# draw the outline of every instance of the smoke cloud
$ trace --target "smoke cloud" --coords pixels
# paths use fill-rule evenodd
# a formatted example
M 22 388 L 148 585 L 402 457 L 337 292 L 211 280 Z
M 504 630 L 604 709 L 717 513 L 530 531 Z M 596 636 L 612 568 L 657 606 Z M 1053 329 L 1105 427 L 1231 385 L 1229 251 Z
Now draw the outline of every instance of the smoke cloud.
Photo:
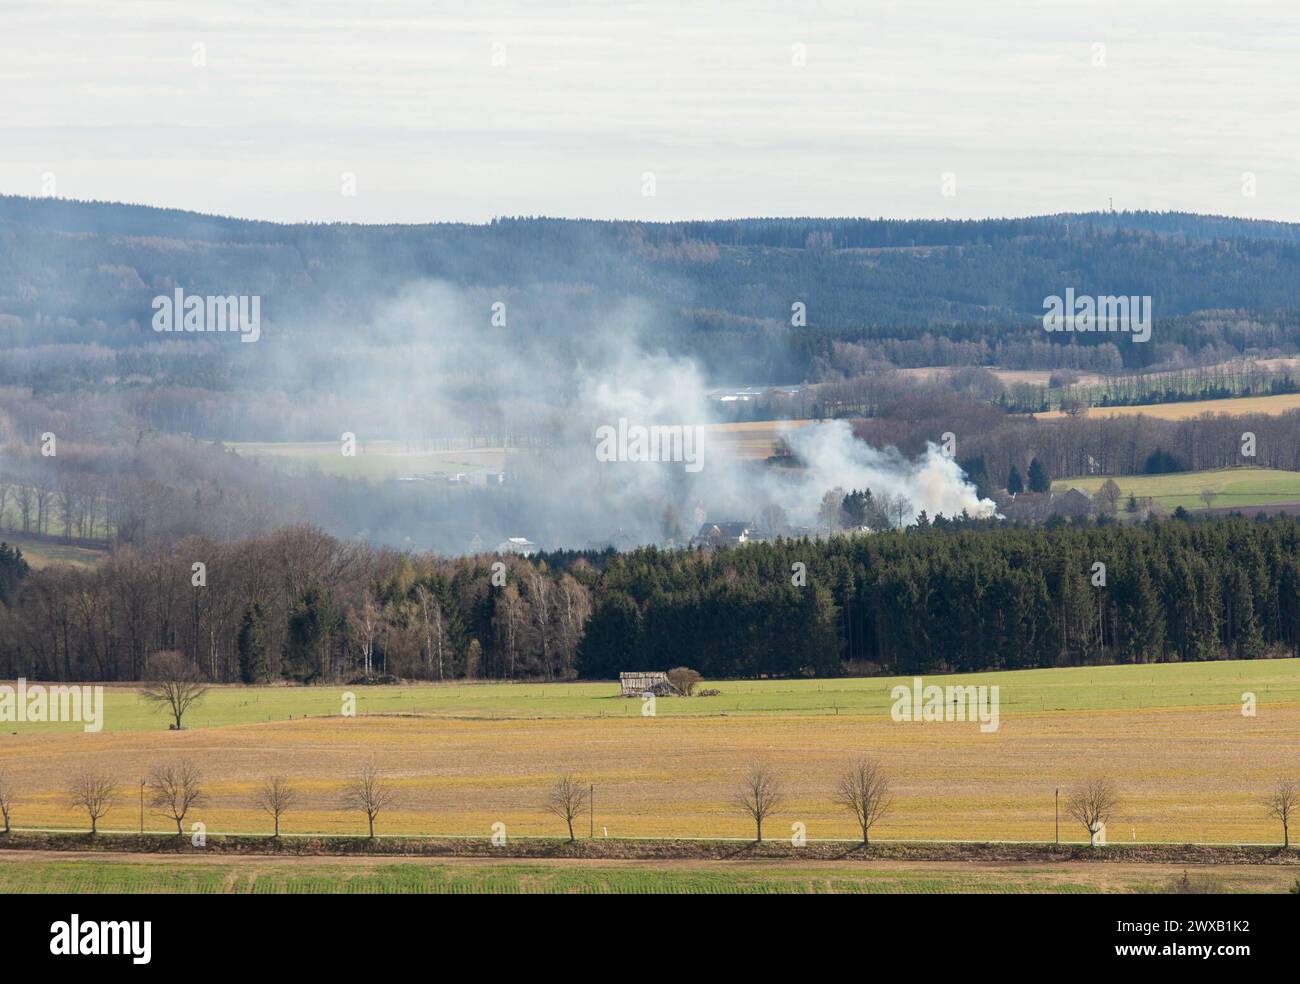
M 331 380 L 333 426 L 377 439 L 445 442 L 491 439 L 517 446 L 506 458 L 507 483 L 481 495 L 450 498 L 435 531 L 418 531 L 414 541 L 445 553 L 463 553 L 471 534 L 478 534 L 485 550 L 509 536 L 524 537 L 547 549 L 686 541 L 704 521 L 756 521 L 765 507 L 778 506 L 790 527 L 816 530 L 823 496 L 830 490 L 870 489 L 876 497 L 907 498 L 906 524 L 924 510 L 929 516 L 992 515 L 993 503 L 979 498 L 954 461 L 932 446 L 916 460 L 858 441 L 844 420 L 791 426 L 781 430 L 799 465 L 773 468 L 760 457 L 736 457 L 720 431 L 707 380 L 695 363 L 654 345 L 661 313 L 632 300 L 608 310 L 583 294 L 470 291 L 435 282 L 419 282 L 391 298 L 376 298 L 368 327 L 326 332 L 345 341 L 329 354 L 337 369 Z M 682 460 L 647 460 L 636 448 L 616 460 L 598 460 L 597 434 L 667 428 L 666 451 L 685 428 L 701 441 L 695 469 Z M 302 358 L 301 331 L 291 327 L 279 341 L 267 332 L 277 375 L 286 389 L 319 392 L 320 368 Z M 400 520 L 384 528 L 390 539 Z

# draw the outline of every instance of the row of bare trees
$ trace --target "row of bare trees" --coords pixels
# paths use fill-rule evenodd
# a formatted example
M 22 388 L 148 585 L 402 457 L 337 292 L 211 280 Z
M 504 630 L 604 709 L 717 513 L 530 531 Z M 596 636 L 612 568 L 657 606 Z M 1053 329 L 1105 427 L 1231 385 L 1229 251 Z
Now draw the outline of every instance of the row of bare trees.
M 183 834 L 184 821 L 206 798 L 201 770 L 190 760 L 182 759 L 157 766 L 141 783 L 142 793 L 147 793 L 152 810 L 176 824 L 178 836 Z M 66 803 L 88 815 L 91 835 L 98 834 L 98 822 L 123 800 L 124 788 L 114 776 L 105 771 L 86 769 L 76 774 L 66 787 Z M 253 793 L 251 803 L 274 820 L 274 836 L 279 837 L 281 819 L 299 800 L 298 790 L 285 776 L 276 775 L 267 778 Z M 370 833 L 374 836 L 373 823 L 380 809 L 392 802 L 390 790 L 380 787 L 377 770 L 367 766 L 346 786 L 343 801 L 344 806 L 364 808 L 371 821 Z M 0 773 L 0 813 L 5 833 L 10 833 L 12 816 L 17 800 L 17 788 L 5 774 Z
M 18 481 L 0 481 L 0 530 L 42 535 L 58 535 L 68 542 L 100 539 L 107 535 L 107 494 L 102 482 L 96 478 L 69 471 L 36 471 L 30 479 L 21 476 Z
M 285 527 L 269 535 L 227 543 L 195 538 L 182 540 L 174 549 L 121 547 L 93 571 L 59 567 L 28 572 L 11 608 L 0 606 L 0 675 L 55 679 L 152 680 L 157 653 L 179 652 L 207 681 L 261 683 L 283 677 L 324 682 L 378 674 L 438 680 L 473 677 L 567 679 L 574 675 L 577 652 L 592 610 L 597 572 L 584 560 L 561 570 L 522 558 L 466 557 L 453 560 L 374 549 L 353 541 L 340 541 L 309 527 Z
M 863 845 L 869 844 L 869 831 L 893 806 L 892 781 L 878 761 L 860 758 L 842 773 L 835 788 L 834 801 L 850 813 L 861 830 Z M 1066 814 L 1087 829 L 1090 846 L 1096 846 L 1101 833 L 1119 810 L 1122 801 L 1114 780 L 1097 775 L 1084 781 L 1068 792 L 1065 804 Z M 733 799 L 734 804 L 754 821 L 757 842 L 762 840 L 762 825 L 785 801 L 782 779 L 766 765 L 756 764 L 750 768 Z M 1280 778 L 1260 802 L 1268 816 L 1283 824 L 1283 847 L 1289 847 L 1289 825 L 1300 810 L 1300 784 L 1289 778 Z
M 893 785 L 890 777 L 879 761 L 863 758 L 855 761 L 840 774 L 834 790 L 834 801 L 850 814 L 861 832 L 864 846 L 869 844 L 870 830 L 893 806 Z M 732 803 L 755 823 L 755 840 L 761 842 L 763 823 L 785 803 L 784 783 L 778 774 L 764 763 L 751 766 L 733 796 Z
M 894 789 L 891 777 L 880 761 L 860 757 L 839 774 L 832 799 L 850 815 L 860 831 L 863 845 L 869 845 L 870 830 L 894 807 Z M 176 824 L 178 836 L 182 835 L 185 818 L 205 799 L 202 774 L 192 761 L 184 759 L 158 766 L 142 784 L 155 811 Z M 755 824 L 755 842 L 763 841 L 763 825 L 787 802 L 783 779 L 769 765 L 758 763 L 750 767 L 732 796 L 732 804 Z M 1096 846 L 1103 830 L 1120 809 L 1121 799 L 1114 780 L 1100 776 L 1087 779 L 1067 793 L 1066 813 L 1088 831 L 1090 846 Z M 398 805 L 398 790 L 371 762 L 349 779 L 340 798 L 340 808 L 366 816 L 369 837 L 374 838 L 377 817 Z M 87 813 L 92 835 L 98 832 L 98 823 L 120 800 L 122 788 L 109 773 L 87 769 L 77 774 L 68 786 L 68 805 Z M 566 824 L 569 842 L 576 841 L 574 824 L 591 806 L 591 784 L 567 773 L 553 784 L 541 806 Z M 274 820 L 274 837 L 279 837 L 282 818 L 299 802 L 299 789 L 281 774 L 266 778 L 251 796 L 251 804 Z M 1283 847 L 1289 847 L 1289 826 L 1300 810 L 1300 783 L 1284 777 L 1260 801 L 1268 816 L 1283 825 Z M 8 834 L 16 799 L 15 786 L 0 772 L 0 817 Z

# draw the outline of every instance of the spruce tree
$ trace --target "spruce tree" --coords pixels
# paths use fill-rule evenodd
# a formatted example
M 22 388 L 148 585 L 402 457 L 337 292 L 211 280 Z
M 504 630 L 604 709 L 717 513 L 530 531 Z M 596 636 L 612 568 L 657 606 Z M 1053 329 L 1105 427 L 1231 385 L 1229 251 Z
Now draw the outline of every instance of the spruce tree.
M 259 600 L 245 608 L 237 641 L 240 677 L 244 684 L 256 684 L 268 682 L 270 675 L 268 652 L 268 624 L 269 613 Z
M 1051 479 L 1041 461 L 1036 457 L 1031 461 L 1028 472 L 1029 491 L 1036 493 L 1046 493 L 1050 491 L 1051 485 Z

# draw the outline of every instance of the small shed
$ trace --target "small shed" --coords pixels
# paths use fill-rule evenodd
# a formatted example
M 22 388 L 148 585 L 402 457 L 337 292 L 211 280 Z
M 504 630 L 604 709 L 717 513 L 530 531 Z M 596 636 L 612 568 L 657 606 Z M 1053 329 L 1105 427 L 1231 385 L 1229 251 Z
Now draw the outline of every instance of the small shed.
M 652 693 L 658 696 L 665 696 L 673 693 L 666 672 L 622 672 L 620 676 L 621 696 L 628 697 L 635 697 L 647 693 Z

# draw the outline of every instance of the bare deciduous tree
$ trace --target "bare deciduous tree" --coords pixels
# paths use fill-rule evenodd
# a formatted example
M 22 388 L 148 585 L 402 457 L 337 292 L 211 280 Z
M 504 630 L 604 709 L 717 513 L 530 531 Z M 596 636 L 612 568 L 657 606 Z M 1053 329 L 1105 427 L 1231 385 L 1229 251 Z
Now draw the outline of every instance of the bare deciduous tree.
M 1103 827 L 1110 819 L 1119 806 L 1118 795 L 1114 784 L 1111 780 L 1101 777 L 1094 777 L 1072 791 L 1067 800 L 1066 806 L 1067 814 L 1085 826 L 1090 836 L 1090 846 L 1096 846 L 1097 837 Z
M 838 782 L 834 799 L 852 814 L 861 831 L 864 846 L 868 844 L 870 828 L 887 812 L 892 804 L 891 780 L 877 761 L 863 758 L 856 761 L 842 774 Z
M 1284 847 L 1289 847 L 1289 823 L 1300 807 L 1300 786 L 1292 779 L 1278 779 L 1272 791 L 1263 799 L 1268 816 L 1281 822 L 1284 834 Z
M 1113 478 L 1107 478 L 1094 496 L 1094 500 L 1105 513 L 1113 514 L 1117 511 L 1119 502 L 1122 497 L 1122 491 Z
M 784 801 L 782 785 L 776 774 L 765 765 L 757 764 L 751 766 L 734 797 L 733 802 L 753 819 L 756 825 L 756 842 L 762 842 L 762 822 L 773 813 Z
M 1214 501 L 1219 495 L 1218 491 L 1210 488 L 1205 488 L 1198 495 L 1204 503 L 1207 509 L 1211 507 Z
M 366 814 L 369 826 L 369 837 L 373 839 L 375 820 L 380 812 L 394 804 L 397 799 L 397 791 L 386 783 L 377 767 L 372 764 L 366 764 L 350 782 L 346 788 L 342 800 L 342 806 L 346 809 L 358 810 Z
M 436 660 L 438 679 L 445 680 L 444 667 L 444 653 L 447 641 L 443 609 L 440 599 L 423 584 L 417 584 L 414 590 L 415 598 L 424 632 L 425 654 L 430 673 Z
M 107 814 L 116 800 L 118 789 L 112 778 L 106 774 L 92 770 L 86 770 L 77 775 L 69 785 L 69 800 L 72 807 L 83 809 L 87 812 L 91 822 L 91 835 L 97 834 L 97 821 Z
M 176 823 L 178 836 L 183 835 L 183 822 L 193 806 L 202 801 L 203 797 L 201 772 L 188 759 L 156 767 L 149 781 L 151 803 L 160 813 Z
M 5 835 L 10 832 L 11 816 L 15 798 L 15 793 L 12 784 L 7 775 L 0 771 L 0 814 L 3 818 Z
M 284 776 L 273 776 L 268 778 L 255 794 L 254 803 L 263 811 L 274 818 L 274 836 L 278 838 L 280 834 L 280 819 L 297 801 L 297 791 Z
M 667 672 L 668 681 L 674 692 L 681 696 L 692 696 L 694 690 L 702 678 L 700 672 L 687 667 L 677 667 Z
M 156 653 L 150 661 L 149 669 L 152 679 L 139 693 L 145 700 L 165 707 L 173 718 L 175 730 L 181 730 L 183 715 L 208 692 L 208 686 L 202 679 L 197 668 L 179 653 L 169 651 Z
M 544 805 L 546 810 L 566 822 L 568 829 L 570 843 L 575 840 L 573 824 L 575 818 L 579 816 L 588 804 L 590 791 L 587 783 L 566 774 L 557 781 L 549 793 Z

